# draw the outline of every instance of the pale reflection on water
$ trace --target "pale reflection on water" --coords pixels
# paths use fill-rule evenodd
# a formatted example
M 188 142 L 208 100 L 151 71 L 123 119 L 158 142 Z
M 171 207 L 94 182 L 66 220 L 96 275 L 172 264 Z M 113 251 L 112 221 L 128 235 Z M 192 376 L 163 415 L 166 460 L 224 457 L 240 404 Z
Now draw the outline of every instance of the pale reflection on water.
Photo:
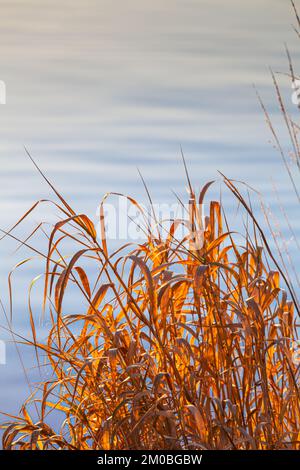
M 162 202 L 171 199 L 170 187 L 182 193 L 184 187 L 183 174 L 179 159 L 179 147 L 181 143 L 187 156 L 195 185 L 199 187 L 220 170 L 230 177 L 246 180 L 270 200 L 274 199 L 272 184 L 276 186 L 292 222 L 299 232 L 299 224 L 295 219 L 296 203 L 279 158 L 268 142 L 269 136 L 252 86 L 254 82 L 273 114 L 275 122 L 280 122 L 268 68 L 287 70 L 283 43 L 287 42 L 296 61 L 298 40 L 291 27 L 293 19 L 288 2 L 277 0 L 242 2 L 235 0 L 151 0 L 110 0 L 48 1 L 0 0 L 0 77 L 7 85 L 7 105 L 0 105 L 0 194 L 1 228 L 9 227 L 36 199 L 49 196 L 49 191 L 25 155 L 24 144 L 62 192 L 81 211 L 86 211 L 93 217 L 100 199 L 106 191 L 128 192 L 137 198 L 144 197 L 143 189 L 137 175 L 136 166 L 141 169 L 152 190 L 155 200 Z M 28 392 L 14 347 L 8 344 L 8 361 L 6 366 L 0 365 L 0 409 L 15 411 Z M 26 285 L 37 273 L 32 266 L 22 268 L 14 295 L 15 302 L 14 323 L 19 332 L 27 332 L 26 307 Z M 16 244 L 3 239 L 0 244 L 1 298 L 7 307 L 7 291 L 6 276 L 16 261 L 25 257 L 24 251 L 13 254 Z M 287 82 L 283 81 L 283 90 L 288 101 L 291 92 Z M 0 324 L 6 323 L 2 314 Z

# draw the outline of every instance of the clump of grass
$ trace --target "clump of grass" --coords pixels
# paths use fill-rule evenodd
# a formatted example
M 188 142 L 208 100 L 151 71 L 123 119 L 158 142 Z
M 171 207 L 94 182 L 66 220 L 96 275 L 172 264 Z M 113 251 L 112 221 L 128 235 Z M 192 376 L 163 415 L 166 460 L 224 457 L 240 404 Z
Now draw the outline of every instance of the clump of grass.
M 51 324 L 46 343 L 38 342 L 32 315 L 31 322 L 33 337 L 28 344 L 35 348 L 40 361 L 40 353 L 46 356 L 52 375 L 37 387 L 38 393 L 25 402 L 20 415 L 5 425 L 2 446 L 7 449 L 300 449 L 299 367 L 293 356 L 292 343 L 297 340 L 296 319 L 299 308 L 293 294 L 282 289 L 285 279 L 249 206 L 235 185 L 225 178 L 225 183 L 242 206 L 251 222 L 245 227 L 243 238 L 231 232 L 219 201 L 210 201 L 208 217 L 203 217 L 203 201 L 209 184 L 205 186 L 197 198 L 190 185 L 189 219 L 194 238 L 177 239 L 176 229 L 180 221 L 174 221 L 168 233 L 159 225 L 154 229 L 146 227 L 147 241 L 134 247 L 122 246 L 112 254 L 108 251 L 102 219 L 102 241 L 98 241 L 94 225 L 86 215 L 76 214 L 58 193 L 63 220 L 56 224 L 49 238 L 48 252 L 45 258 L 45 286 L 44 301 Z M 81 293 L 82 301 L 74 312 L 64 311 L 64 298 L 74 287 Z M 63 416 L 60 429 L 49 426 L 51 412 Z M 73 255 L 65 254 L 63 246 L 67 239 L 76 244 Z M 32 418 L 32 403 L 38 408 L 38 421 Z

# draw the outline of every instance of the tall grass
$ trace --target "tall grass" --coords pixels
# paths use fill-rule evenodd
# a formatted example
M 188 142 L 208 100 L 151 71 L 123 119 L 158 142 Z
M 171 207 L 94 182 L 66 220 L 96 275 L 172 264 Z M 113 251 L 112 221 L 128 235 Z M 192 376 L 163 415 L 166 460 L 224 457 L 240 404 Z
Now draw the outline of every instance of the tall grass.
M 297 339 L 296 319 L 300 311 L 292 290 L 272 253 L 266 238 L 249 205 L 233 182 L 225 178 L 224 182 L 237 200 L 248 219 L 243 234 L 233 233 L 219 201 L 211 201 L 204 219 L 203 204 L 209 184 L 197 196 L 189 185 L 189 221 L 193 237 L 176 238 L 180 221 L 173 221 L 167 234 L 159 223 L 154 230 L 150 225 L 145 228 L 148 240 L 133 247 L 121 246 L 114 253 L 109 251 L 102 218 L 102 241 L 98 240 L 94 225 L 86 215 L 76 213 L 57 192 L 62 219 L 51 231 L 45 262 L 44 307 L 51 324 L 46 342 L 41 343 L 37 338 L 33 314 L 29 311 L 33 338 L 26 343 L 35 349 L 40 367 L 45 356 L 52 375 L 37 386 L 37 390 L 23 406 L 19 417 L 10 417 L 3 435 L 3 448 L 9 449 L 300 449 L 299 365 L 295 359 L 293 344 Z M 64 298 L 76 288 L 82 298 L 74 312 L 65 311 Z M 76 245 L 72 254 L 65 253 L 64 244 L 67 239 Z M 54 412 L 58 424 L 61 415 L 61 426 L 50 427 L 49 421 Z M 33 404 L 38 412 L 38 419 L 33 419 Z M 130 202 L 138 207 L 138 203 L 130 198 Z
M 290 144 L 290 150 L 287 154 L 284 148 L 281 144 L 278 133 L 274 125 L 273 125 L 271 117 L 262 100 L 259 95 L 258 98 L 272 135 L 274 144 L 280 155 L 285 169 L 287 173 L 294 193 L 299 204 L 300 200 L 299 185 L 296 178 L 299 176 L 300 166 L 300 148 L 299 133 L 300 129 L 299 125 L 291 114 L 282 94 L 277 76 L 271 69 L 271 76 L 276 94 L 277 102 L 284 124 Z M 294 104 L 297 104 L 298 112 L 300 108 L 300 77 L 295 72 L 291 55 L 286 44 L 285 49 L 288 62 L 288 73 L 283 74 L 289 76 L 294 93 L 293 93 L 295 100 Z M 296 22 L 296 24 L 293 28 L 300 40 L 300 17 L 294 0 L 290 0 Z M 291 161 L 294 163 L 297 171 L 296 175 L 292 168 Z

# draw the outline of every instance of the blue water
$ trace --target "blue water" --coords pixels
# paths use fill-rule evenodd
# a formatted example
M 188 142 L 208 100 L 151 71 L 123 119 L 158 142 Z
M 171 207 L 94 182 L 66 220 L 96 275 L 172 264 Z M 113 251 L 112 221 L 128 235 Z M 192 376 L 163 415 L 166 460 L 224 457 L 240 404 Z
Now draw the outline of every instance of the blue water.
M 38 199 L 50 197 L 51 193 L 24 153 L 24 144 L 41 167 L 64 195 L 80 212 L 85 211 L 94 220 L 99 201 L 107 191 L 120 191 L 142 200 L 146 197 L 136 169 L 140 167 L 156 202 L 168 202 L 172 200 L 171 188 L 183 195 L 185 185 L 179 147 L 183 146 L 195 187 L 200 188 L 207 180 L 218 178 L 218 169 L 230 177 L 246 181 L 260 191 L 276 212 L 275 186 L 296 233 L 300 234 L 299 221 L 296 217 L 297 204 L 278 154 L 269 142 L 270 136 L 253 88 L 255 84 L 272 115 L 284 146 L 288 141 L 276 102 L 268 66 L 277 71 L 287 71 L 287 63 L 283 46 L 286 41 L 297 65 L 299 41 L 292 29 L 293 16 L 288 2 L 281 0 L 242 2 L 235 0 L 151 0 L 125 0 L 117 2 L 113 0 L 43 1 L 2 0 L 0 20 L 0 79 L 6 82 L 8 102 L 0 107 L 0 228 L 8 228 Z M 14 345 L 7 343 L 7 365 L 0 365 L 0 410 L 17 412 L 23 400 L 29 393 Z M 27 288 L 31 279 L 42 272 L 42 263 L 25 264 L 14 276 L 14 300 L 13 325 L 16 332 L 26 336 L 29 331 L 27 311 Z M 17 243 L 4 238 L 0 243 L 0 297 L 8 310 L 7 275 L 17 261 L 27 257 L 28 252 L 23 249 L 14 253 Z M 16 232 L 21 238 L 28 234 L 37 221 L 51 217 L 51 211 L 45 209 L 38 212 Z M 292 104 L 290 83 L 284 76 L 278 76 L 290 111 L 297 117 L 297 111 Z M 33 355 L 20 345 L 22 357 L 32 380 L 38 377 L 36 370 L 32 369 Z M 295 261 L 299 258 L 294 241 L 289 239 L 289 248 Z M 34 294 L 34 304 L 36 316 L 41 314 L 40 299 Z M 229 210 L 233 207 L 229 197 L 223 199 Z M 0 330 L 0 339 L 9 339 L 4 330 Z M 0 311 L 0 325 L 6 325 L 4 315 Z M 279 222 L 285 232 L 286 222 L 280 217 Z M 46 249 L 46 241 L 38 246 Z

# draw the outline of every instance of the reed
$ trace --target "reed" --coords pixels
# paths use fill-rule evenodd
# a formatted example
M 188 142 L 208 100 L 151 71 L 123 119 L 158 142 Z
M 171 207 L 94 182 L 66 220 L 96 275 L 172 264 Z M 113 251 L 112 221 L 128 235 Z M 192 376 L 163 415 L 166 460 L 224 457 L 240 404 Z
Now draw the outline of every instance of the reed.
M 49 236 L 48 250 L 45 258 L 44 309 L 51 324 L 46 342 L 38 341 L 33 314 L 29 311 L 33 338 L 25 342 L 35 350 L 40 367 L 45 358 L 52 375 L 36 386 L 36 391 L 23 406 L 19 416 L 10 418 L 4 426 L 3 447 L 9 449 L 292 449 L 300 449 L 299 364 L 292 346 L 297 340 L 297 320 L 299 308 L 292 289 L 268 245 L 267 240 L 250 206 L 234 183 L 224 177 L 224 182 L 249 219 L 242 235 L 233 232 L 219 201 L 211 201 L 204 219 L 203 204 L 210 182 L 197 197 L 189 182 L 189 220 L 193 237 L 177 238 L 178 225 L 183 221 L 173 221 L 168 232 L 158 224 L 155 229 L 146 226 L 147 240 L 135 246 L 121 245 L 115 253 L 109 250 L 102 219 L 102 240 L 98 239 L 94 225 L 86 215 L 76 213 L 55 189 L 62 220 L 54 226 Z M 70 313 L 64 306 L 64 299 L 74 288 L 82 295 L 76 311 Z M 70 240 L 75 247 L 72 254 L 65 253 L 64 242 Z M 53 427 L 48 423 L 53 412 L 62 425 Z M 33 405 L 38 410 L 38 419 L 33 418 Z M 130 202 L 138 207 L 138 203 L 130 197 Z

